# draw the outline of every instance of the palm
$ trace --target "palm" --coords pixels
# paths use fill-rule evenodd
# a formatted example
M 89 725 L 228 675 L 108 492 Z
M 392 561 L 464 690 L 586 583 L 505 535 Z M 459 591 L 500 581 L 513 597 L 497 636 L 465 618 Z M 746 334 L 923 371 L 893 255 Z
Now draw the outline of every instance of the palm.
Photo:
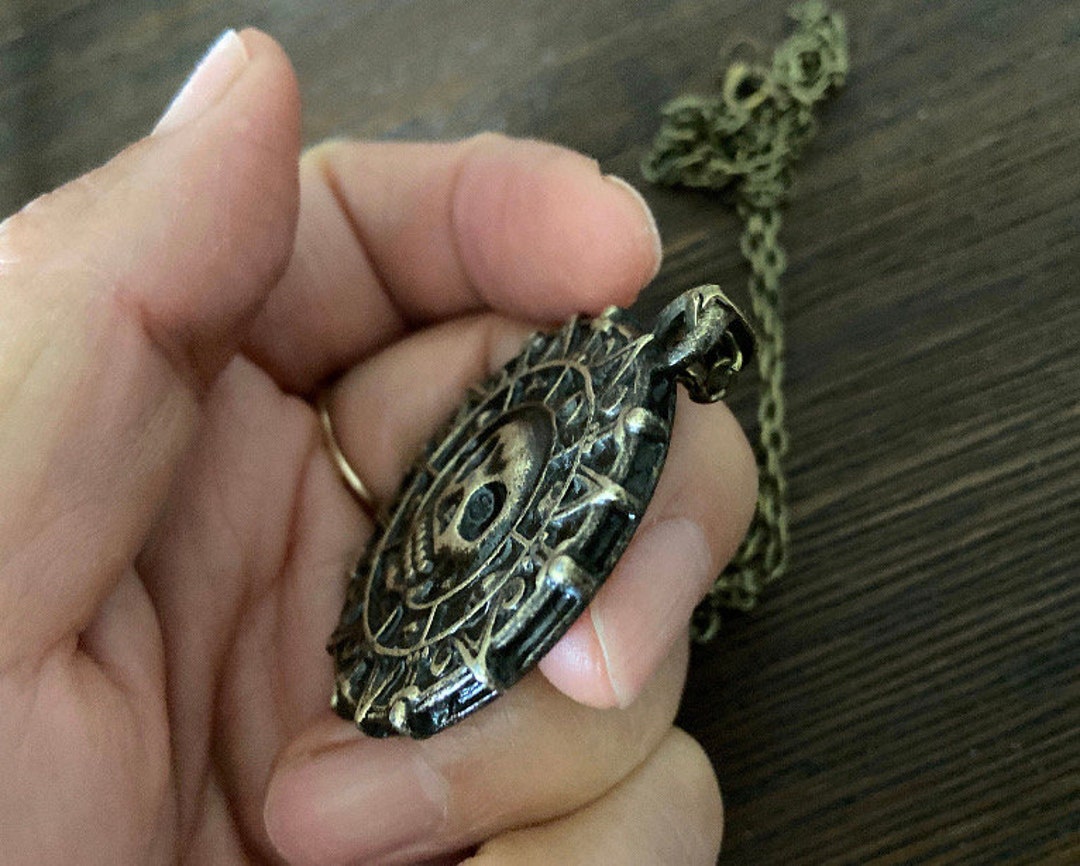
M 340 579 L 364 531 L 364 520 L 344 494 L 319 450 L 313 413 L 304 402 L 283 395 L 264 372 L 237 358 L 208 395 L 195 443 L 182 461 L 163 512 L 141 554 L 75 649 L 60 645 L 44 662 L 37 692 L 48 700 L 34 702 L 22 724 L 31 754 L 51 756 L 52 772 L 95 788 L 60 789 L 54 805 L 63 809 L 67 789 L 77 804 L 110 805 L 110 820 L 69 826 L 81 839 L 59 839 L 57 827 L 41 828 L 59 852 L 76 842 L 111 862 L 141 862 L 154 847 L 176 847 L 200 862 L 222 862 L 210 853 L 253 849 L 271 856 L 262 821 L 263 794 L 275 754 L 315 713 L 326 712 L 330 673 L 323 645 L 340 599 Z M 18 779 L 20 789 L 33 790 L 32 778 Z
M 160 527 L 138 563 L 158 615 L 165 653 L 174 791 L 178 837 L 208 851 L 253 848 L 269 855 L 262 815 L 265 790 L 275 756 L 316 714 L 327 713 L 332 671 L 323 646 L 335 619 L 348 562 L 367 531 L 366 519 L 349 500 L 321 450 L 314 414 L 306 403 L 284 395 L 266 374 L 244 359 L 235 360 L 208 398 L 199 438 L 181 466 Z

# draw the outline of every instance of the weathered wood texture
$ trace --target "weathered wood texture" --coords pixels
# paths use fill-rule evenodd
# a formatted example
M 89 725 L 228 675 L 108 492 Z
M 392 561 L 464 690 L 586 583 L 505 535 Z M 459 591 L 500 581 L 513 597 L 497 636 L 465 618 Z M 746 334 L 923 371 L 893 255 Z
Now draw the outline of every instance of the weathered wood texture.
M 794 551 L 791 572 L 754 615 L 731 618 L 721 639 L 696 655 L 682 722 L 705 742 L 718 768 L 728 807 L 726 863 L 1080 862 L 1080 286 L 1080 6 L 1069 0 L 884 0 L 872 4 L 847 1 L 854 62 L 849 88 L 827 108 L 820 137 L 806 157 L 783 235 L 791 260 L 786 280 Z M 53 0 L 0 8 L 0 213 L 87 168 L 148 129 L 205 45 L 226 25 L 249 23 L 268 29 L 290 50 L 301 78 L 308 140 L 334 135 L 445 137 L 491 128 L 556 140 L 597 156 L 606 169 L 632 178 L 663 101 L 688 88 L 710 88 L 740 35 L 770 47 L 783 35 L 786 0 L 531 2 L 256 2 Z M 710 197 L 647 189 L 666 237 L 667 265 L 643 306 L 706 279 L 742 287 L 735 219 Z M 735 403 L 748 422 L 753 418 L 750 388 Z

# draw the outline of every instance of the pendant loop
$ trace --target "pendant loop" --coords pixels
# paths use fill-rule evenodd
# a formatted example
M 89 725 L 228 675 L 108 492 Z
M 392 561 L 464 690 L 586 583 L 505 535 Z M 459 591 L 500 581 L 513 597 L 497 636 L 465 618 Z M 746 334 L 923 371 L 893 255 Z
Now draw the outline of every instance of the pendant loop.
M 733 378 L 753 355 L 754 337 L 749 325 L 738 309 L 716 285 L 704 285 L 680 294 L 659 312 L 653 333 L 665 365 L 687 389 L 692 400 L 701 403 L 712 403 L 723 398 Z

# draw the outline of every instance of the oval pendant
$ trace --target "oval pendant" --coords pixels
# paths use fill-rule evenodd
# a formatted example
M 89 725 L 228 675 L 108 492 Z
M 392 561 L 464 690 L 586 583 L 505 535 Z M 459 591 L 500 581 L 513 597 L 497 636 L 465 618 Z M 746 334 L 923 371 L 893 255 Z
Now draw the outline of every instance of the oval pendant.
M 705 286 L 683 293 L 662 310 L 652 332 L 641 329 L 627 311 L 612 307 L 596 318 L 576 318 L 554 333 L 532 335 L 517 358 L 472 391 L 444 431 L 432 440 L 406 476 L 385 525 L 377 529 L 350 580 L 340 622 L 328 645 L 337 669 L 332 708 L 369 735 L 429 737 L 490 702 L 530 670 L 584 610 L 628 544 L 653 493 L 667 453 L 676 402 L 676 382 L 682 382 L 696 402 L 717 401 L 752 352 L 752 336 L 744 318 L 716 286 Z

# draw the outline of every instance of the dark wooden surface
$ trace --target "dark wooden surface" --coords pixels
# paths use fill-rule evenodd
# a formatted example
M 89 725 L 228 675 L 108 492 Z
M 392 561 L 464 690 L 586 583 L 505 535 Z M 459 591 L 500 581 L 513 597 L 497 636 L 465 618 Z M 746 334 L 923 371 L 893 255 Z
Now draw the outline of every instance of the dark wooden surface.
M 883 0 L 872 4 L 847 0 L 854 64 L 848 89 L 828 107 L 786 218 L 789 417 L 794 514 L 792 571 L 753 615 L 730 619 L 718 642 L 697 654 L 682 718 L 714 757 L 728 806 L 724 863 L 1080 863 L 1080 68 L 1080 5 L 1070 0 Z M 9 1 L 0 8 L 0 214 L 87 168 L 146 131 L 206 45 L 227 25 L 254 24 L 277 36 L 294 58 L 305 99 L 306 136 L 447 137 L 489 128 L 552 139 L 595 155 L 606 169 L 632 178 L 662 102 L 680 91 L 711 88 L 738 36 L 772 47 L 784 31 L 785 0 L 391 2 Z M 742 289 L 735 219 L 709 197 L 647 188 L 666 239 L 667 264 L 644 306 L 706 279 Z M 750 388 L 734 401 L 743 418 L 753 419 Z

